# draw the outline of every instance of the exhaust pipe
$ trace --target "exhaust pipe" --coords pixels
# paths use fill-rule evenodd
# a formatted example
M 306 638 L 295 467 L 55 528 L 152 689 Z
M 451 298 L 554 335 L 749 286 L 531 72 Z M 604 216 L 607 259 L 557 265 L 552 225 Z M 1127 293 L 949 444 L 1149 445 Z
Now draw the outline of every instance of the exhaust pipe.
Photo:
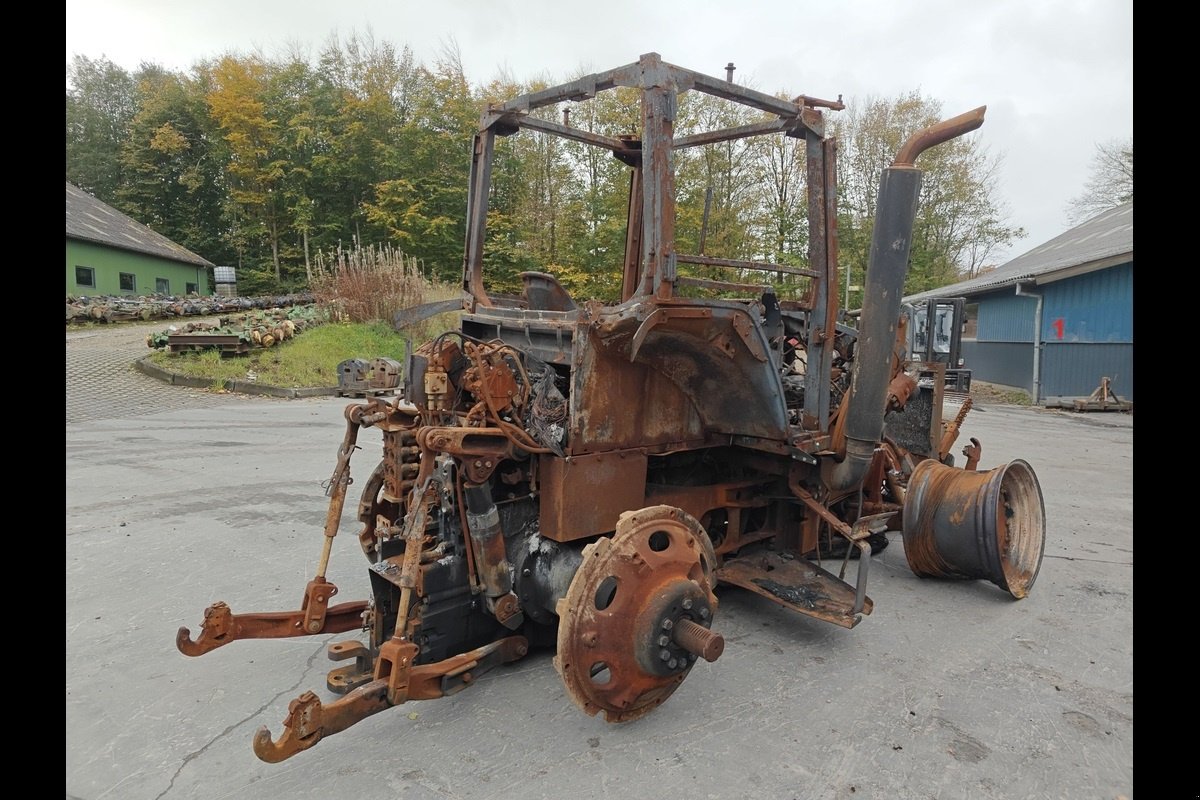
M 914 165 L 915 159 L 927 149 L 978 128 L 983 124 L 986 105 L 918 131 L 902 146 L 893 163 L 881 176 L 852 381 L 849 393 L 846 426 L 846 458 L 828 473 L 824 482 L 833 491 L 852 489 L 862 481 L 882 434 L 892 353 L 911 245 L 922 174 Z
M 1045 507 L 1040 485 L 1031 465 L 1019 459 L 988 471 L 970 471 L 949 467 L 933 459 L 922 461 L 913 471 L 908 484 L 902 518 L 904 547 L 909 566 L 917 576 L 963 579 L 987 579 L 1017 599 L 1024 598 L 1034 584 L 1042 562 L 1045 540 Z

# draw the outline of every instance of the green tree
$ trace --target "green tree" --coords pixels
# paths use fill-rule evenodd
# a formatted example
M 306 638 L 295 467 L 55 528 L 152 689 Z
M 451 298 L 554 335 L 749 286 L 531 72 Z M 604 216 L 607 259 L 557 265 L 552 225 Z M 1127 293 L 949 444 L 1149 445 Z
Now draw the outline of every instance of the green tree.
M 445 48 L 431 69 L 422 66 L 416 70 L 404 116 L 396 131 L 396 147 L 381 170 L 385 178 L 372 185 L 373 197 L 362 201 L 366 219 L 390 240 L 396 241 L 404 252 L 421 260 L 436 278 L 456 281 L 461 270 L 472 135 L 480 112 L 462 68 L 460 55 L 454 48 Z
M 676 238 L 680 251 L 698 253 L 707 190 L 712 189 L 712 199 L 705 239 L 705 255 L 730 258 L 748 258 L 756 254 L 759 248 L 751 236 L 750 221 L 756 214 L 755 154 L 749 140 L 737 139 L 676 151 Z M 675 135 L 679 137 L 693 133 L 741 126 L 761 119 L 753 110 L 745 106 L 698 92 L 689 92 L 680 99 Z M 727 271 L 697 270 L 723 280 L 738 279 Z
M 996 191 L 996 177 L 1002 158 L 989 152 L 976 136 L 965 136 L 943 143 L 921 155 L 917 164 L 924 172 L 904 292 L 913 293 L 942 286 L 977 273 L 998 250 L 1026 234 L 1022 229 L 1008 223 L 1008 212 Z M 848 110 L 832 117 L 831 131 L 839 138 L 839 261 L 849 265 L 852 284 L 861 284 L 867 264 L 880 177 L 909 135 L 946 117 L 941 102 L 912 91 L 891 99 L 872 97 L 847 103 Z M 851 307 L 862 301 L 860 296 L 851 295 Z
M 631 169 L 606 149 L 570 141 L 564 141 L 575 186 L 566 196 L 562 219 L 563 240 L 559 251 L 569 267 L 578 272 L 582 279 L 570 289 L 577 295 L 611 301 L 619 298 L 626 236 Z M 574 127 L 613 138 L 636 133 L 640 112 L 637 95 L 628 88 L 598 94 L 594 99 L 571 106 L 570 124 Z
M 269 115 L 267 106 L 268 82 L 271 65 L 259 56 L 240 57 L 227 54 L 210 67 L 212 87 L 207 96 L 210 112 L 217 123 L 228 148 L 229 158 L 225 169 L 229 196 L 237 222 L 232 234 L 240 250 L 256 239 L 265 239 L 270 249 L 270 261 L 277 289 L 282 280 L 279 250 L 280 239 L 286 222 L 283 188 L 287 164 L 283 152 L 283 143 L 278 122 Z
M 353 32 L 346 40 L 332 36 L 320 55 L 314 112 L 323 119 L 324 134 L 312 162 L 314 183 L 321 191 L 313 197 L 316 208 L 316 232 L 326 248 L 341 240 L 361 240 L 388 235 L 386 222 L 374 219 L 369 208 L 378 202 L 377 186 L 391 180 L 403 179 L 409 175 L 402 139 L 402 128 L 413 120 L 415 96 L 425 76 L 418 68 L 408 47 L 398 48 L 386 41 L 377 41 L 369 31 L 362 35 Z
M 66 114 L 66 179 L 105 202 L 113 202 L 123 181 L 121 149 L 130 133 L 130 127 L 137 110 L 135 81 L 126 71 L 106 58 L 92 59 L 77 54 L 67 67 Z
M 116 205 L 131 216 L 187 248 L 219 264 L 234 254 L 220 236 L 225 193 L 221 175 L 226 156 L 205 103 L 206 88 L 195 78 L 154 67 L 144 67 L 138 72 L 137 91 L 139 110 L 132 121 L 120 155 L 124 179 L 117 193 Z

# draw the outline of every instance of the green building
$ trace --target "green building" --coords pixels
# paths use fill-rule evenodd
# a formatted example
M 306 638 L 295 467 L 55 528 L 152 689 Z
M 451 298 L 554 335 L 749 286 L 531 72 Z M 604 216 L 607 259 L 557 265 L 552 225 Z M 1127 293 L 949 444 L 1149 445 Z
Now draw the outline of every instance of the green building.
M 162 295 L 210 294 L 209 276 L 214 265 L 210 262 L 104 203 L 68 182 L 66 188 L 66 295 Z

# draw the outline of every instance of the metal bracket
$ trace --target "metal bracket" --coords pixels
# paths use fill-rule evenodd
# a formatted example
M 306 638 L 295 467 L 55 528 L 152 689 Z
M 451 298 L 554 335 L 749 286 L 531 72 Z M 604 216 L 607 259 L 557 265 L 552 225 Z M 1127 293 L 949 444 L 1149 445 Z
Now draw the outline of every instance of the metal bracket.
M 177 647 L 183 655 L 198 656 L 238 639 L 287 638 L 326 633 L 338 633 L 359 629 L 362 624 L 362 615 L 367 609 L 368 601 L 352 601 L 328 608 L 328 598 L 338 590 L 333 584 L 314 581 L 308 584 L 301 611 L 265 612 L 234 615 L 225 602 L 214 603 L 205 610 L 200 633 L 193 642 L 188 627 L 179 627 L 176 640 Z

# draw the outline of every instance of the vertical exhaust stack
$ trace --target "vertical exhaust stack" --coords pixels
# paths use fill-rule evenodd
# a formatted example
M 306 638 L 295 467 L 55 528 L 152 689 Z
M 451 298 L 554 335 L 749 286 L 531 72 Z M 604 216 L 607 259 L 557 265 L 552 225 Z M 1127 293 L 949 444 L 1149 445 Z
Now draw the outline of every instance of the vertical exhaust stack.
M 986 105 L 918 131 L 902 146 L 893 163 L 881 176 L 873 235 L 866 276 L 865 290 L 846 420 L 846 458 L 833 468 L 825 480 L 832 491 L 851 489 L 861 483 L 882 435 L 892 351 L 909 257 L 922 173 L 914 164 L 916 158 L 927 149 L 976 129 L 983 124 Z
M 1019 459 L 986 472 L 951 468 L 932 459 L 920 462 L 909 479 L 903 513 L 903 534 L 909 567 L 920 577 L 987 579 L 1018 599 L 1025 597 L 1036 579 L 1043 558 L 1045 535 L 1045 506 L 1037 478 L 1029 464 Z M 981 127 L 987 107 L 982 107 L 919 131 L 907 141 L 881 179 L 846 423 L 846 458 L 827 473 L 826 484 L 832 491 L 850 490 L 861 483 L 882 435 L 892 350 L 906 275 L 921 178 L 914 161 L 925 150 Z

